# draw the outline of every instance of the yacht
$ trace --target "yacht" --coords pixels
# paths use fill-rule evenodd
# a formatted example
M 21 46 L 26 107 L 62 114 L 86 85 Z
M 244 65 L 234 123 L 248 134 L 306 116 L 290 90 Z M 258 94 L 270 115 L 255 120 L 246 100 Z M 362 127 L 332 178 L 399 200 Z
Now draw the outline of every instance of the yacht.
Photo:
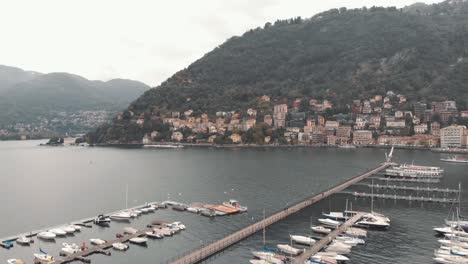
M 56 234 L 55 234 L 51 232 L 45 231 L 47 232 L 42 232 L 38 233 L 38 235 L 37 236 L 42 239 L 48 240 L 52 240 L 56 238 Z
M 338 262 L 336 260 L 326 256 L 318 256 L 314 255 L 305 262 L 305 264 L 337 264 Z
M 105 216 L 101 214 L 102 215 L 99 215 L 93 220 L 94 224 L 101 225 L 106 225 L 110 223 L 111 222 L 111 218 L 107 216 Z
M 113 248 L 117 250 L 124 251 L 128 249 L 129 247 L 129 246 L 122 243 L 116 242 L 117 243 L 113 243 L 112 246 Z
M 297 235 L 291 235 L 290 237 L 292 241 L 293 241 L 299 244 L 308 245 L 313 245 L 316 241 L 313 239 L 309 237 Z
M 340 235 L 336 237 L 335 240 L 340 241 L 346 244 L 355 245 L 361 245 L 365 244 L 365 240 L 360 238 L 353 237 L 344 235 Z
M 368 214 L 364 216 L 359 220 L 357 221 L 355 225 L 361 227 L 369 228 L 384 229 L 388 228 L 390 225 L 389 223 L 385 221 L 370 214 Z
M 68 234 L 71 234 L 75 232 L 75 228 L 72 226 L 67 226 L 65 227 L 61 227 L 60 229 L 64 231 Z
M 329 219 L 337 221 L 346 221 L 348 219 L 348 215 L 347 217 L 346 212 L 345 213 L 341 212 L 331 212 L 327 214 L 326 213 L 322 213 L 323 216 Z
M 341 222 L 333 220 L 326 218 L 325 218 L 318 219 L 319 222 L 327 226 L 333 227 L 335 228 L 339 226 L 340 224 L 341 226 Z
M 280 251 L 282 252 L 296 256 L 304 252 L 304 250 L 292 247 L 292 246 L 285 244 L 278 244 L 277 246 Z
M 180 222 L 174 222 L 168 225 L 169 227 L 172 226 L 177 228 L 181 230 L 185 230 L 186 228 L 186 226 Z
M 132 227 L 125 227 L 124 229 L 124 233 L 127 234 L 135 234 L 139 231 L 138 230 Z
M 367 238 L 367 231 L 360 228 L 350 227 L 345 232 L 346 235 L 351 237 L 355 237 L 364 239 Z
M 23 245 L 28 245 L 34 242 L 34 240 L 25 236 L 21 237 L 16 240 L 16 243 Z
M 311 226 L 311 229 L 316 233 L 325 234 L 329 234 L 332 230 L 332 229 L 324 227 L 325 226 Z

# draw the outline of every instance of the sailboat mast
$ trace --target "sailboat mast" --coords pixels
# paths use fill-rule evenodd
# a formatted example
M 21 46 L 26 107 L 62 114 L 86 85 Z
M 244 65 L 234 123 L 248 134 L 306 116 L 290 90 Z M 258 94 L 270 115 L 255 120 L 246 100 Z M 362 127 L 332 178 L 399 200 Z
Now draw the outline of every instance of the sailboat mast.
M 126 186 L 126 201 L 125 208 L 128 209 L 128 183 Z
M 265 222 L 263 222 L 263 245 L 264 249 L 266 245 L 266 233 L 265 226 Z M 263 220 L 265 220 L 265 209 L 263 209 Z
M 372 180 L 371 189 L 371 212 L 373 212 L 373 202 L 374 194 L 373 190 L 374 180 Z

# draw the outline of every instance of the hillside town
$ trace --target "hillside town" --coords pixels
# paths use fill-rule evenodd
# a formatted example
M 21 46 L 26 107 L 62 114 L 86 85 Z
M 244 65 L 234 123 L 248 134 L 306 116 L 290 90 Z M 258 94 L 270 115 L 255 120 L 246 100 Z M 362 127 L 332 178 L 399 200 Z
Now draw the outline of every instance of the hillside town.
M 144 113 L 138 116 L 129 111 L 120 113 L 116 119 L 122 119 L 124 115 L 130 115 L 133 124 L 143 129 L 154 128 L 154 123 L 162 123 L 158 128 L 145 133 L 141 143 L 152 144 L 159 142 L 174 142 L 198 144 L 240 144 L 275 145 L 288 144 L 292 145 L 367 146 L 390 145 L 416 147 L 466 148 L 468 141 L 468 130 L 464 124 L 468 123 L 468 111 L 458 111 L 456 101 L 446 101 L 426 103 L 409 101 L 406 96 L 389 91 L 384 95 L 377 95 L 364 100 L 354 100 L 347 105 L 347 112 L 336 114 L 332 101 L 309 98 L 300 98 L 290 101 L 283 99 L 272 100 L 267 94 L 256 99 L 257 108 L 250 108 L 244 111 L 216 112 L 212 117 L 206 113 L 197 115 L 190 109 L 184 111 L 149 115 Z

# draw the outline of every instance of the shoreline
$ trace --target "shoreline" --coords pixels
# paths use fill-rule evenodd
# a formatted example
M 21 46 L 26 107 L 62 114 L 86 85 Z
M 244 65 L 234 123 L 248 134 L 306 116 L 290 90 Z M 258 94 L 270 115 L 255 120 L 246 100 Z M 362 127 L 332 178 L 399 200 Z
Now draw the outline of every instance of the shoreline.
M 100 147 L 106 147 L 129 148 L 142 148 L 146 146 L 157 148 L 167 148 L 166 146 L 182 147 L 195 148 L 221 148 L 232 149 L 237 148 L 266 149 L 274 149 L 276 148 L 281 149 L 304 148 L 322 148 L 345 149 L 373 148 L 378 149 L 390 149 L 393 147 L 390 145 L 362 145 L 358 146 L 353 145 L 353 147 L 349 148 L 343 148 L 336 145 L 317 144 L 317 145 L 304 144 L 292 145 L 276 145 L 270 144 L 266 145 L 246 144 L 207 144 L 179 143 L 159 143 L 155 144 L 127 143 L 115 143 L 111 144 L 108 143 L 104 144 L 95 144 L 91 146 Z M 414 146 L 394 146 L 395 149 L 403 150 L 407 150 L 430 151 L 436 153 L 461 154 L 468 154 L 468 149 L 459 149 L 449 150 L 437 148 L 422 147 Z

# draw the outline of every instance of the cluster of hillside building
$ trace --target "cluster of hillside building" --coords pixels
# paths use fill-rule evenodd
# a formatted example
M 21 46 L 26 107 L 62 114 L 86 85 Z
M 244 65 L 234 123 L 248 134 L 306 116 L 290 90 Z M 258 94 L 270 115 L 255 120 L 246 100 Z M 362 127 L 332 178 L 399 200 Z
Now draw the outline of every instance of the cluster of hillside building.
M 239 144 L 246 143 L 246 135 L 251 130 L 259 126 L 266 126 L 281 133 L 277 138 L 267 133 L 260 143 L 265 144 L 291 144 L 344 145 L 395 145 L 452 148 L 462 148 L 468 145 L 468 131 L 465 125 L 456 125 L 468 122 L 468 111 L 459 111 L 455 101 L 447 101 L 426 103 L 420 102 L 408 102 L 406 96 L 389 92 L 385 96 L 378 95 L 365 100 L 353 100 L 347 107 L 348 113 L 332 114 L 334 106 L 332 102 L 324 100 L 298 98 L 288 102 L 284 100 L 272 101 L 269 96 L 265 95 L 258 99 L 258 107 L 246 109 L 245 111 L 217 112 L 211 116 L 207 114 L 194 115 L 192 109 L 181 112 L 172 112 L 165 115 L 152 115 L 150 121 L 159 120 L 170 126 L 170 138 L 160 139 L 160 131 L 155 130 L 145 134 L 142 140 L 144 144 L 149 144 L 159 141 L 165 141 L 196 143 L 214 143 L 221 137 L 227 138 L 229 143 Z M 149 120 L 142 115 L 132 118 L 137 125 L 142 126 Z

